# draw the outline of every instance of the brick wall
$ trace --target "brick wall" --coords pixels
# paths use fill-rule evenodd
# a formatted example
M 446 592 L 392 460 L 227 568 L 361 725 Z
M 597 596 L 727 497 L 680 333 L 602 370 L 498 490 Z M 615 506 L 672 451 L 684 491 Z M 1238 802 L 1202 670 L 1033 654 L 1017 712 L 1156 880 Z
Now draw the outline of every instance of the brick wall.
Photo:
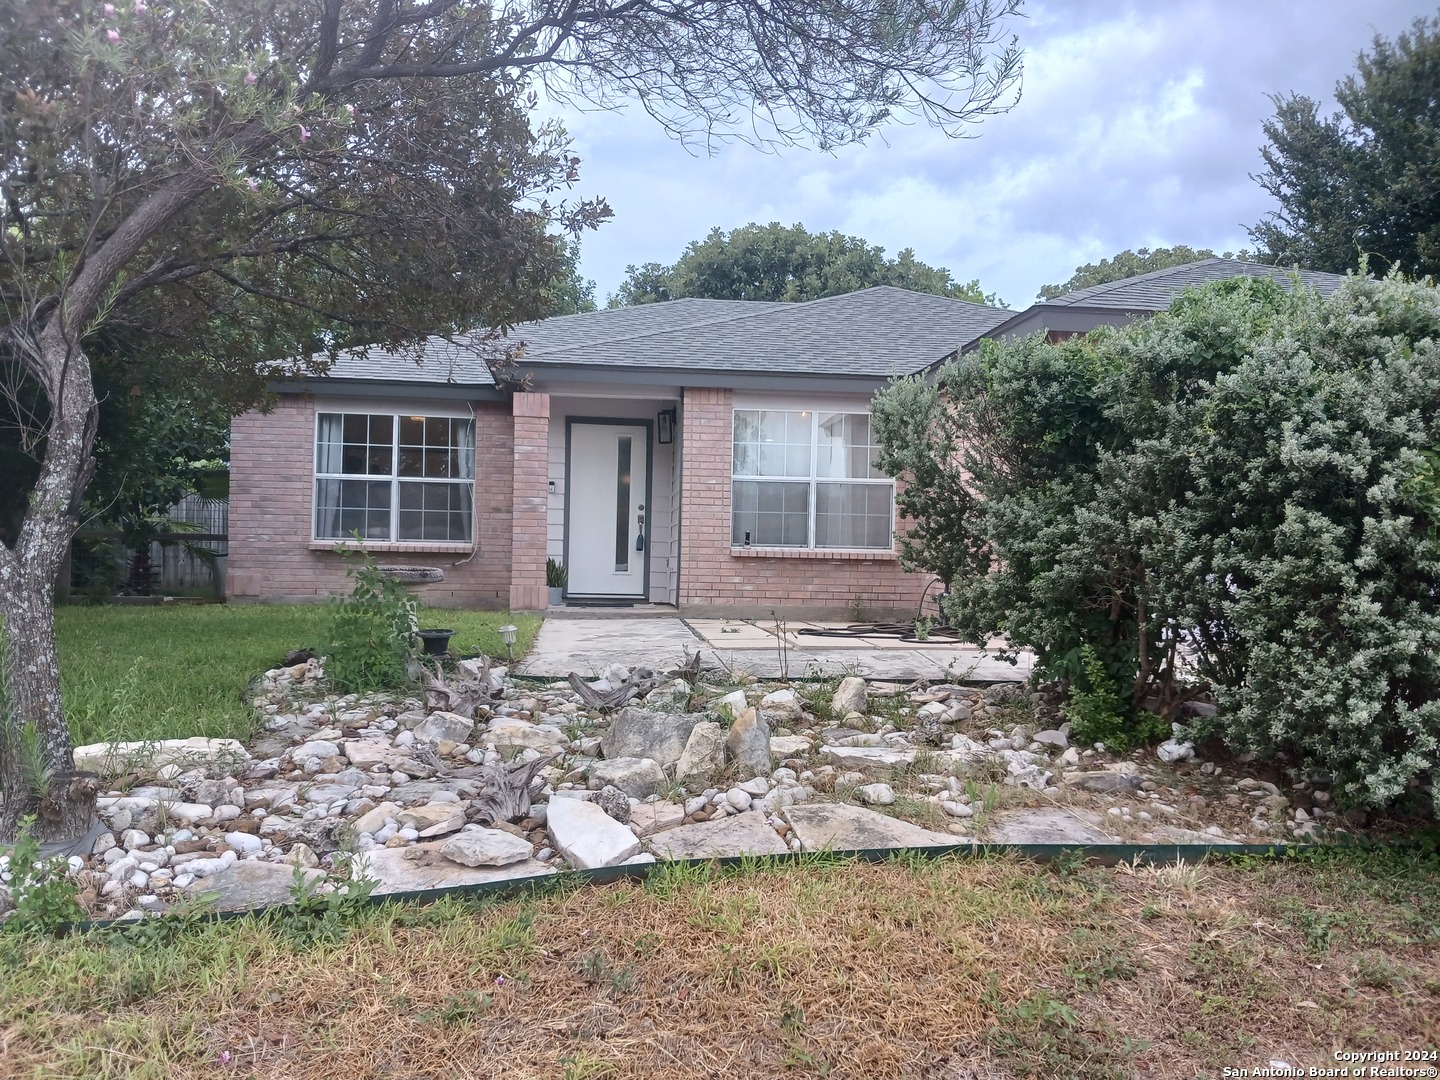
M 545 576 L 548 524 L 548 501 L 550 397 L 544 393 L 515 393 L 512 398 L 513 426 L 513 477 L 512 560 L 508 595 L 510 610 L 543 610 L 547 607 Z
M 682 431 L 682 484 L 680 606 L 688 612 L 762 616 L 773 610 L 796 617 L 848 618 L 852 603 L 859 597 L 867 617 L 892 614 L 913 619 L 922 592 L 932 578 L 903 572 L 894 556 L 881 558 L 850 552 L 790 551 L 780 555 L 748 550 L 738 554 L 731 549 L 731 471 L 733 392 L 721 389 L 686 389 Z
M 248 412 L 231 422 L 231 474 L 227 592 L 232 598 L 303 602 L 350 591 L 342 560 L 331 550 L 312 550 L 313 480 L 315 405 L 307 395 L 284 395 L 272 413 Z M 445 581 L 412 587 L 423 602 L 437 606 L 503 609 L 510 600 L 512 517 L 513 424 L 506 403 L 475 404 L 477 476 L 475 490 L 477 552 L 466 563 L 466 552 L 375 551 L 379 564 L 437 566 L 444 569 Z M 367 406 L 357 403 L 354 411 L 363 411 Z

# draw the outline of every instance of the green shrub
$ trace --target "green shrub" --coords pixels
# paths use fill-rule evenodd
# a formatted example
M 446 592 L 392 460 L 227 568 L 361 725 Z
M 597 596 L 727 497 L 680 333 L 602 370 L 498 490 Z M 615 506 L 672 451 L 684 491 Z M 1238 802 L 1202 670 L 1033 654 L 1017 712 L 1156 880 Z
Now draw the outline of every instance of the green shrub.
M 6 932 L 53 934 L 66 923 L 83 919 L 84 913 L 76 898 L 78 890 L 64 857 L 41 858 L 40 847 L 32 833 L 33 818 L 22 823 L 19 839 L 8 853 L 9 889 L 16 909 L 0 927 Z
M 1187 292 L 1159 317 L 1057 343 L 1034 338 L 991 342 L 946 364 L 934 386 L 901 379 L 877 398 L 886 467 L 965 491 L 907 489 L 911 565 L 954 569 L 946 614 L 973 641 L 998 632 L 1036 653 L 1038 672 L 1068 683 L 1077 737 L 1119 745 L 1157 737 L 1198 681 L 1216 689 L 1222 710 L 1195 735 L 1218 734 L 1232 749 L 1284 754 L 1335 775 L 1342 799 L 1382 807 L 1433 777 L 1440 760 L 1440 311 L 1436 287 L 1391 279 L 1354 278 L 1327 299 L 1298 285 L 1289 293 L 1267 279 L 1240 278 Z M 926 419 L 909 430 L 895 419 L 902 408 Z M 972 507 L 962 529 L 949 527 L 966 498 Z
M 402 688 L 411 682 L 406 665 L 414 651 L 413 636 L 417 621 L 418 604 L 395 579 L 381 572 L 371 557 L 366 552 L 358 563 L 352 561 L 346 572 L 355 584 L 350 596 L 333 599 L 334 613 L 325 674 L 334 686 L 346 692 Z
M 1071 683 L 1064 713 L 1071 725 L 1069 738 L 1077 745 L 1101 743 L 1110 751 L 1124 751 L 1135 745 L 1162 739 L 1170 734 L 1169 724 L 1162 718 L 1142 709 L 1132 714 L 1132 703 L 1123 695 L 1093 647 L 1082 647 L 1082 676 Z

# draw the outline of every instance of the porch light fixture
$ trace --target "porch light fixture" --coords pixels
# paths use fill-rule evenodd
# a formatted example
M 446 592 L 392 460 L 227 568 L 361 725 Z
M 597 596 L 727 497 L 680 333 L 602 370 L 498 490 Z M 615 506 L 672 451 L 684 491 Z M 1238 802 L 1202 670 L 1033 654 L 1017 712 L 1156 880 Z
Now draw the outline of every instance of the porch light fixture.
M 677 416 L 677 411 L 673 409 L 659 411 L 657 429 L 658 444 L 672 444 L 674 440 L 674 428 Z
M 516 639 L 517 627 L 511 623 L 500 627 L 499 630 L 507 650 L 507 658 L 513 665 L 513 647 Z

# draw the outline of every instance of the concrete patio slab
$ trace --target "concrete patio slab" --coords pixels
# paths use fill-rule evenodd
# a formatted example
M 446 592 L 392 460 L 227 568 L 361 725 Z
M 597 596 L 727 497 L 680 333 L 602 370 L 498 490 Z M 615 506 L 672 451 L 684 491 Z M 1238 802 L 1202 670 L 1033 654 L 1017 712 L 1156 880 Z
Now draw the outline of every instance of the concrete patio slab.
M 567 615 L 550 615 L 542 625 L 530 652 L 516 667 L 519 674 L 549 678 L 564 678 L 573 670 L 588 678 L 598 678 L 610 663 L 618 663 L 626 666 L 645 665 L 659 672 L 683 665 L 687 646 L 693 652 L 704 647 L 703 643 L 678 616 L 594 615 Z
M 706 669 L 747 674 L 760 679 L 827 677 L 848 674 L 907 683 L 915 680 L 999 682 L 1023 680 L 1030 674 L 1031 658 L 1023 655 L 1017 665 L 998 659 L 993 648 L 903 642 L 895 639 L 827 638 L 788 635 L 784 658 L 778 654 L 775 635 L 760 625 L 725 619 L 683 619 L 674 614 L 568 613 L 547 616 L 529 655 L 515 666 L 519 674 L 547 678 L 564 678 L 573 670 L 588 678 L 598 677 L 608 664 L 647 665 L 658 672 L 682 665 L 686 649 L 701 651 Z

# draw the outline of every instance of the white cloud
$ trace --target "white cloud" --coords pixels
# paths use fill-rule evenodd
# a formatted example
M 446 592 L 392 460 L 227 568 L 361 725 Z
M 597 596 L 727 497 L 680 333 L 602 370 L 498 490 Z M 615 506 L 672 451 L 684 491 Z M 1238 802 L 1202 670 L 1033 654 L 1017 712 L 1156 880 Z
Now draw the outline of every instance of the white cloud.
M 1273 111 L 1266 93 L 1294 91 L 1326 99 L 1376 32 L 1389 38 L 1432 9 L 1416 0 L 1296 0 L 1242 5 L 1224 0 L 1172 0 L 1164 4 L 1056 1 L 1038 4 L 1016 28 L 1027 51 L 1024 96 L 1012 113 L 985 121 L 973 139 L 950 140 L 924 125 L 893 126 L 869 144 L 826 155 L 796 149 L 773 155 L 734 145 L 711 157 L 694 156 L 666 137 L 642 110 L 564 115 L 583 157 L 581 192 L 607 196 L 617 216 L 583 241 L 582 271 L 597 280 L 602 299 L 618 285 L 628 263 L 672 262 L 686 244 L 717 226 L 727 229 L 752 221 L 802 222 L 812 230 L 841 229 L 895 252 L 906 247 L 1024 307 L 1043 283 L 1065 280 L 1076 266 L 1128 247 L 1181 243 L 1231 249 L 1247 244 L 1246 229 L 1269 209 L 1267 197 L 1248 177 L 1260 167 L 1261 121 Z

